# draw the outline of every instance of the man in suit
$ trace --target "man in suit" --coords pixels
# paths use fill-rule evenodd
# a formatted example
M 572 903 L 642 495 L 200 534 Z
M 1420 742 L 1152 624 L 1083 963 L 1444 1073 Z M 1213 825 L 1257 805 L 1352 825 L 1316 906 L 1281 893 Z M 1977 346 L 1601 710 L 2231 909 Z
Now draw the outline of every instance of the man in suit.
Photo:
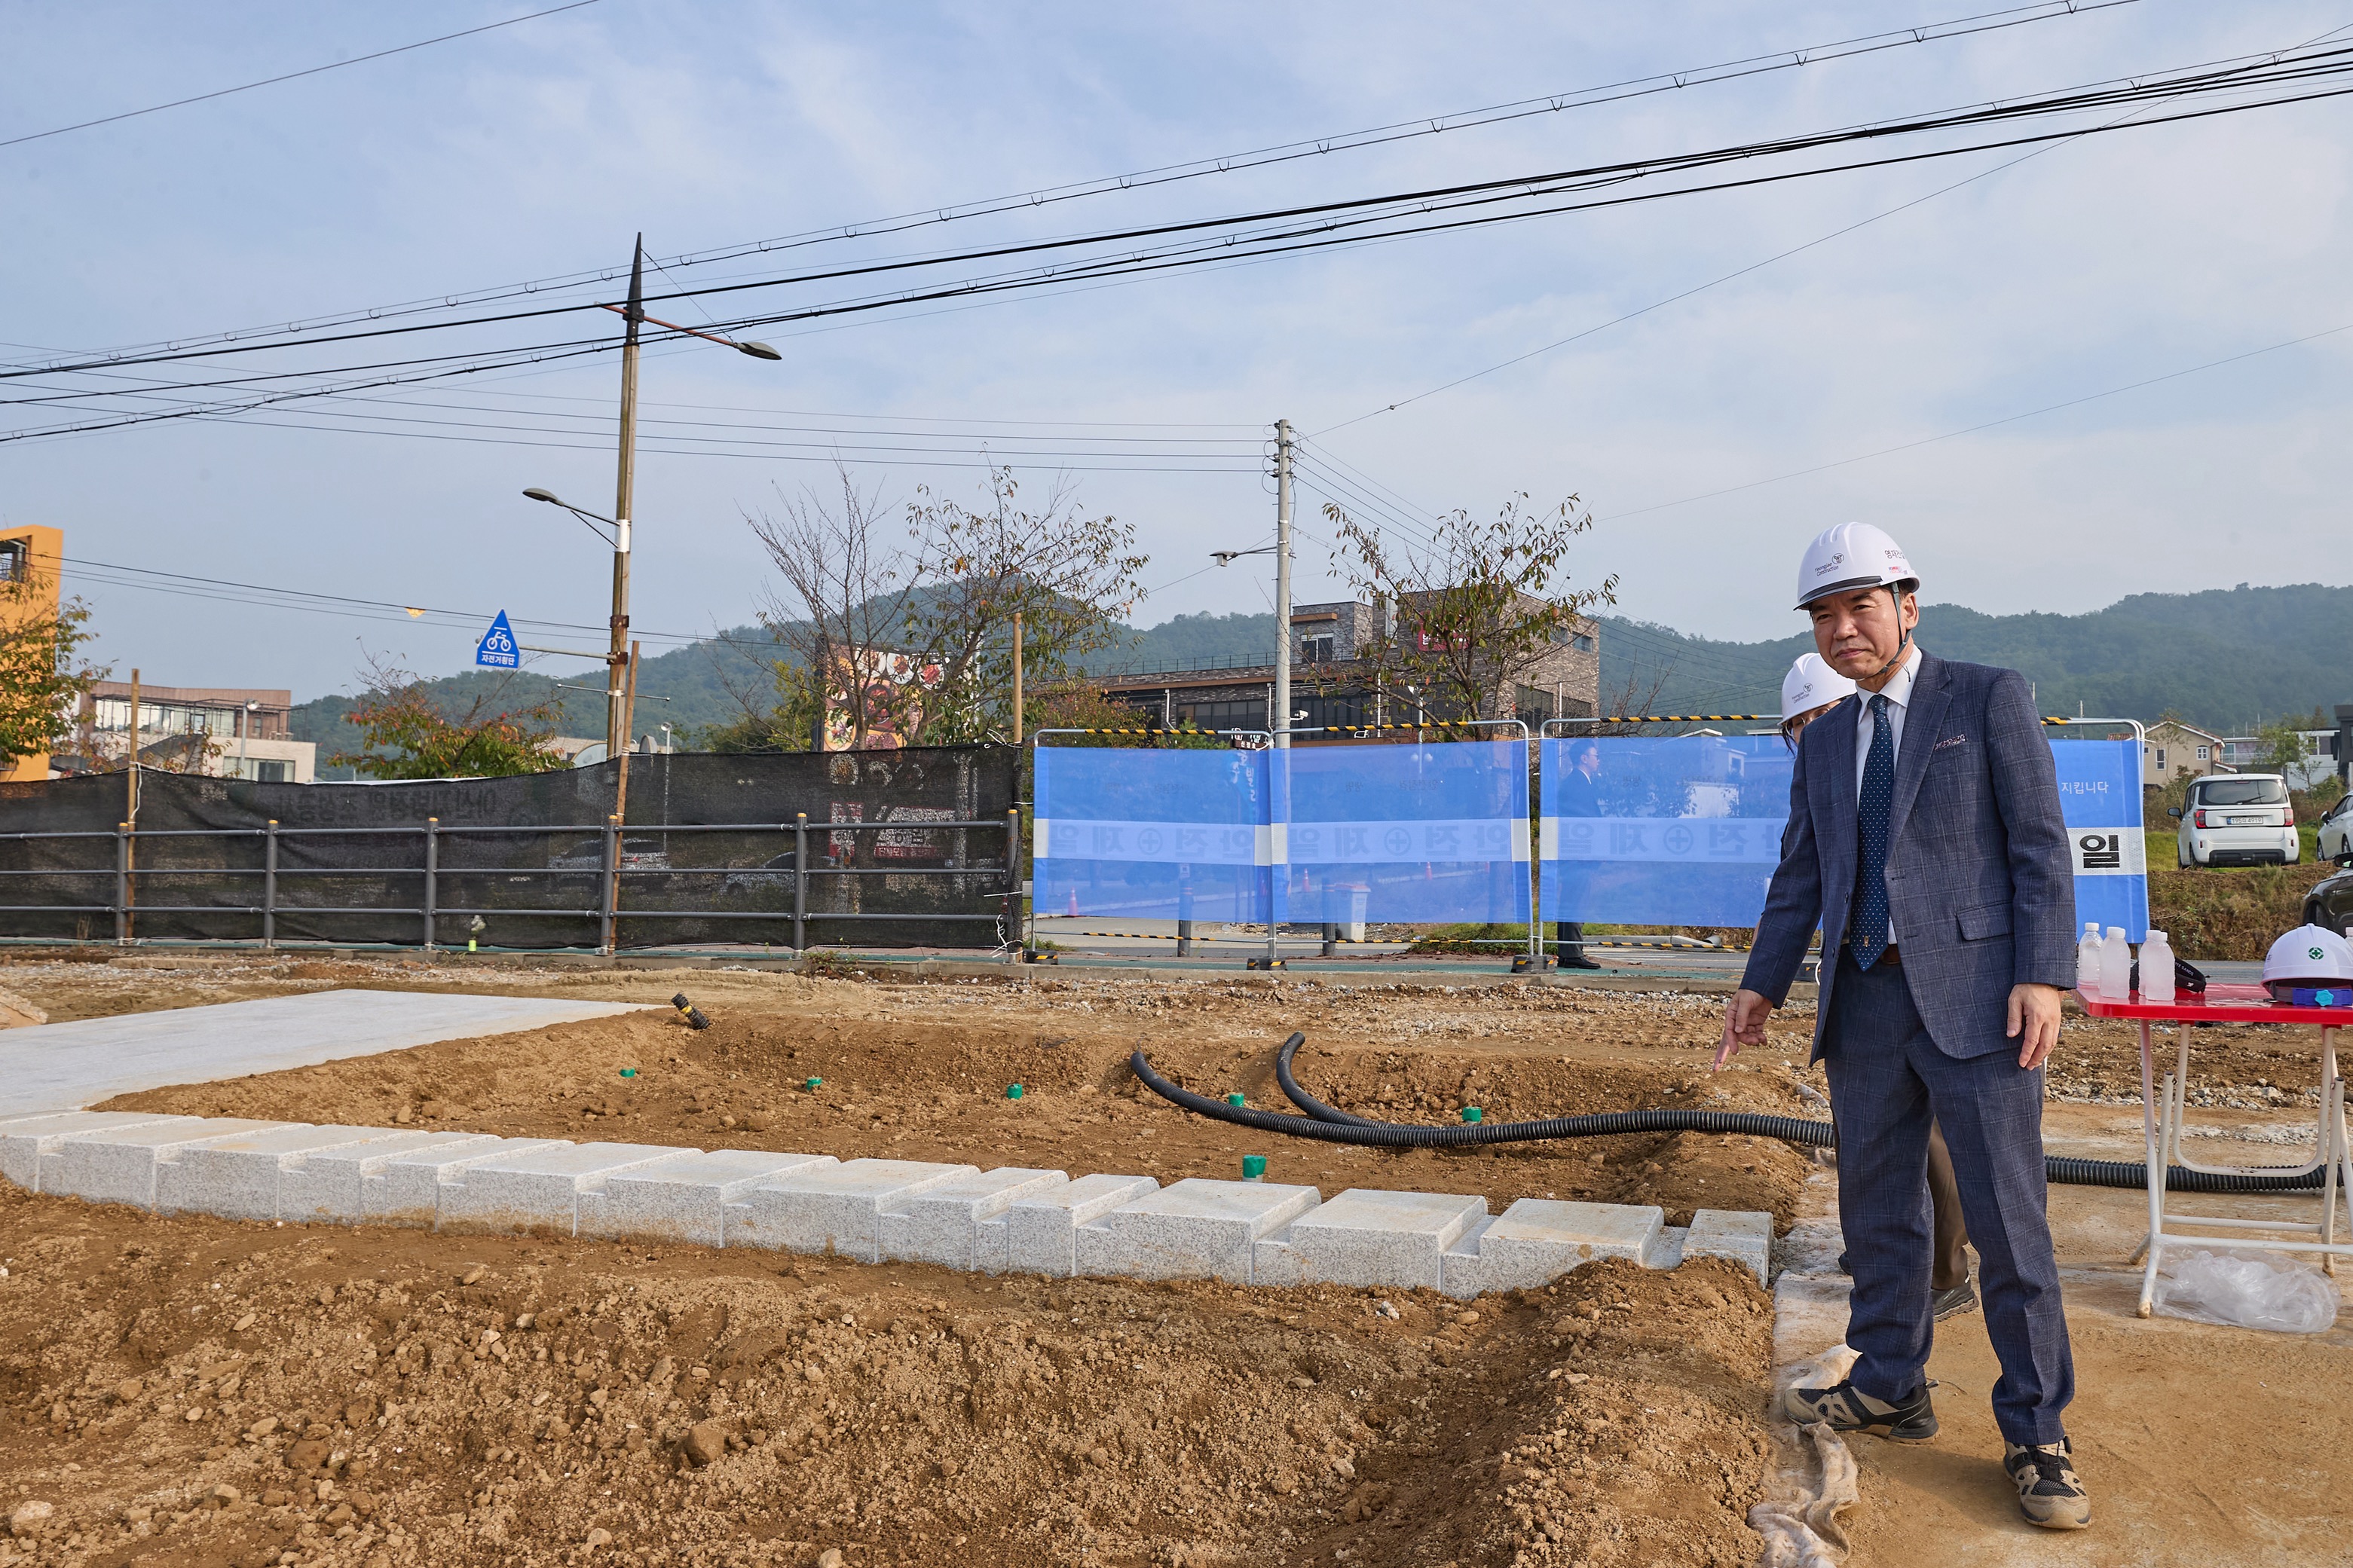
M 1598 818 L 1603 815 L 1599 787 L 1600 749 L 1589 736 L 1571 741 L 1568 749 L 1573 764 L 1557 793 L 1556 814 L 1561 816 Z M 1556 952 L 1558 967 L 1598 970 L 1603 966 L 1585 954 L 1583 943 L 1583 921 L 1556 921 Z M 1570 862 L 1563 863 L 1560 883 L 1567 906 L 1581 910 L 1590 879 L 1588 869 L 1569 870 Z
M 2051 755 L 2025 680 L 2016 671 L 1937 659 L 1913 644 L 1918 582 L 1902 551 L 1878 528 L 1849 522 L 1819 535 L 1804 555 L 1799 597 L 1823 660 L 1860 689 L 1805 730 L 1797 750 L 1788 829 L 1740 989 L 1728 1007 L 1718 1067 L 1743 1045 L 1762 1044 L 1767 1016 L 1783 999 L 1818 926 L 1824 944 L 1813 1058 L 1826 1062 L 1838 1123 L 1841 1221 L 1853 1282 L 1848 1342 L 1859 1354 L 1849 1379 L 1831 1388 L 1791 1388 L 1782 1398 L 1790 1419 L 1904 1440 L 1923 1440 L 1937 1431 L 1925 1370 L 1934 1333 L 1930 1286 L 1933 1232 L 1925 1179 L 1930 1123 L 1942 1126 L 1978 1261 L 1987 1329 L 2003 1370 L 1991 1399 L 2022 1515 L 2046 1529 L 2082 1529 L 2091 1510 L 2062 1421 L 2074 1379 L 2050 1230 L 2041 1129 L 2043 1064 L 2058 1037 L 2061 997 L 2074 977 L 2073 875 Z

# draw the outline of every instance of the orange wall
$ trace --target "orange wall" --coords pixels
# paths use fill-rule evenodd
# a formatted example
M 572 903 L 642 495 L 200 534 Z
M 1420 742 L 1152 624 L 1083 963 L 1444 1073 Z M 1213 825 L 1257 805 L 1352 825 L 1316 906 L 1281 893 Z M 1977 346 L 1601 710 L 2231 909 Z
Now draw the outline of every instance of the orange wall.
M 17 615 L 31 616 L 55 614 L 59 605 L 63 534 L 58 529 L 33 525 L 0 527 L 0 541 L 23 540 L 29 542 L 28 574 L 31 581 L 42 592 Z M 0 771 L 0 782 L 36 782 L 47 779 L 50 758 L 45 753 L 16 759 L 13 765 Z M 0 603 L 0 617 L 11 616 L 12 605 Z

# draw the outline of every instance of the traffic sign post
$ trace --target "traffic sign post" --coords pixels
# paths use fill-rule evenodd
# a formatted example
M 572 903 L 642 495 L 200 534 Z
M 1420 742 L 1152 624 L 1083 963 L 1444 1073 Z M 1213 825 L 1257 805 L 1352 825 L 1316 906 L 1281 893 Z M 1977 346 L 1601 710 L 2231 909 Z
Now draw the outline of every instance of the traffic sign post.
M 505 613 L 501 610 L 479 643 L 476 651 L 476 663 L 480 666 L 504 668 L 519 668 L 519 648 Z

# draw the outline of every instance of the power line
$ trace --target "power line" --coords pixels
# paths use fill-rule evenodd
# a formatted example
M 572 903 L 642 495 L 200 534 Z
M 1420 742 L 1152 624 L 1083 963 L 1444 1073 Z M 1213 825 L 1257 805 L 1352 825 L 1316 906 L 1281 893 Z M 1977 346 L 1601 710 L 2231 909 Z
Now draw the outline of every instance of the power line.
M 2063 147 L 2092 132 L 2088 130 L 2049 145 L 2039 146 L 2017 157 L 1697 285 L 1470 374 L 1326 427 L 1314 434 L 1324 435 L 1442 394 L 1669 306 L 1839 238 Z M 2348 29 L 2340 26 L 2298 47 L 2309 47 Z M 2136 110 L 2118 119 L 2130 120 Z
M 145 116 L 364 63 L 499 29 L 595 4 L 598 0 L 572 0 L 569 4 L 438 37 L 209 92 L 45 131 L 0 140 L 0 149 Z
M 2126 127 L 2118 122 L 2085 131 L 2044 133 L 1658 191 L 1567 203 L 1557 206 L 1409 226 L 1374 235 L 1333 233 L 1363 223 L 1391 223 L 1404 214 L 1382 211 L 1360 219 L 1318 218 L 1303 228 L 1249 238 L 1259 255 L 1295 253 L 1417 234 L 1529 220 L 1567 212 L 1734 188 L 2078 137 Z M 1439 192 L 1411 204 L 1424 212 L 1520 201 L 1531 195 L 1550 195 L 1637 178 L 1670 166 L 1687 167 L 1820 146 L 1867 133 L 1841 132 L 1628 165 L 1623 164 L 1514 182 L 1482 182 L 1447 189 L 1465 195 L 1449 197 Z M 875 310 L 922 300 L 1030 288 L 1068 279 L 1070 272 L 1059 266 L 1003 276 L 802 309 L 730 322 L 734 329 Z M 247 413 L 276 402 L 319 395 L 318 388 L 299 388 L 254 397 L 233 409 L 218 406 L 174 411 L 150 411 L 6 433 L 0 441 L 79 433 L 197 414 Z M 1210 253 L 1186 255 L 1148 248 L 1125 258 L 1096 258 L 1078 264 L 1080 271 L 1097 277 L 1131 275 L 1193 265 L 1224 255 L 1239 239 L 1230 236 L 1226 243 L 1187 240 L 1187 247 L 1213 244 Z M 484 369 L 604 352 L 611 343 L 598 341 L 478 353 L 473 363 L 406 379 L 476 374 Z M 2329 89 L 2133 121 L 2132 129 L 2343 95 L 2353 89 Z M 2141 81 L 2128 88 L 2056 104 L 2046 99 L 1992 111 L 1995 118 L 2066 111 L 2158 91 Z M 2163 96 L 2244 89 L 2252 79 L 2240 70 L 2187 82 L 2168 76 Z M 2298 58 L 2290 76 L 2333 77 L 2353 69 L 2341 48 L 2312 59 Z M 1960 124 L 1960 119 L 1914 121 L 1894 130 L 1873 130 L 1869 135 L 1905 134 Z M 1350 207 L 1398 206 L 1401 198 L 1391 197 L 1291 210 L 1329 213 Z M 396 363 L 393 366 L 445 363 L 463 356 L 450 355 Z M 340 372 L 289 372 L 259 378 L 282 380 L 304 374 L 350 374 L 349 368 Z M 331 389 L 340 393 L 369 389 L 382 382 Z M 1200 226 L 1160 226 L 1154 233 Z M 2275 69 L 2263 84 L 2283 79 Z M 1511 193 L 1499 190 L 1506 183 L 1519 187 Z M 2273 59 L 2275 66 L 2289 57 L 2284 52 Z M 1981 121 L 1986 115 L 1973 112 L 1966 120 Z
M 671 258 L 680 267 L 706 265 L 792 248 L 1016 211 L 1333 153 L 1715 83 L 2110 9 L 2135 0 L 2047 0 L 2032 4 L 1668 72 L 1436 116 L 1419 116 L 1388 124 L 1075 183 L 732 245 Z M 480 304 L 498 299 L 616 281 L 622 270 L 609 267 L 332 314 L 290 324 L 284 331 L 296 331 L 401 314 Z M 280 330 L 259 328 L 170 341 L 174 346 Z M 153 347 L 152 342 L 130 346 L 127 353 Z
M 1241 243 L 1261 247 L 1339 226 L 1337 214 L 1363 214 L 1353 225 L 1395 220 L 1414 207 L 1426 211 L 1511 201 L 1852 142 L 2081 110 L 2144 98 L 2180 96 L 2344 74 L 2349 68 L 2337 49 L 2307 58 L 2285 51 L 2217 67 L 2204 65 L 2010 100 L 1685 153 L 1569 168 L 1203 219 L 1127 227 L 908 258 L 885 259 L 649 296 L 649 302 L 734 293 L 1137 241 L 1179 242 L 1177 237 L 1240 228 L 1244 235 L 1189 241 L 1216 247 L 1213 256 Z M 163 363 L 541 319 L 602 308 L 596 303 L 574 303 L 476 317 L 298 337 L 266 329 L 259 342 L 222 342 L 216 348 L 88 358 L 82 362 L 0 372 L 0 378 Z M 1071 276 L 1121 275 L 1151 251 L 1129 257 L 1082 261 L 1039 275 L 1028 271 L 963 280 L 939 290 L 889 295 L 723 322 L 734 329 L 990 289 L 1018 280 L 1061 281 Z M 1905 161 L 1891 158 L 1804 173 L 1835 173 Z M 1942 156 L 2021 143 L 2015 140 L 1915 156 Z M 1250 226 L 1293 226 L 1311 218 L 1316 225 L 1248 235 Z M 2232 111 L 2306 100 L 2298 97 L 2232 106 Z M 1450 226 L 1417 226 L 1404 232 L 1429 232 Z M 1718 190 L 1757 181 L 1697 187 Z

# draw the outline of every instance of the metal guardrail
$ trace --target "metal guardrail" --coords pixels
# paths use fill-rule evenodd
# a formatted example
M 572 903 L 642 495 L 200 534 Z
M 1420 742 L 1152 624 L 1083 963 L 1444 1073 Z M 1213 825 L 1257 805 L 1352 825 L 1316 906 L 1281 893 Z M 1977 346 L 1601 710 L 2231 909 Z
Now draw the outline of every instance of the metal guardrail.
M 259 828 L 142 830 L 123 822 L 113 831 L 0 832 L 0 842 L 112 839 L 116 849 L 111 868 L 0 868 L 0 877 L 112 878 L 111 900 L 66 905 L 0 903 L 0 912 L 111 914 L 117 945 L 132 945 L 137 914 L 244 914 L 259 918 L 259 947 L 276 949 L 279 914 L 405 916 L 420 919 L 422 951 L 437 951 L 436 921 L 447 916 L 523 916 L 596 921 L 598 952 L 612 954 L 622 922 L 688 920 L 791 921 L 793 950 L 804 950 L 808 921 L 987 921 L 1008 932 L 1018 928 L 1020 812 L 1017 805 L 1000 818 L 822 822 L 816 826 L 828 835 L 888 831 L 993 830 L 1006 835 L 1007 852 L 1001 865 L 902 868 L 810 865 L 807 814 L 798 812 L 792 823 L 639 825 L 641 831 L 664 835 L 729 832 L 790 836 L 793 864 L 789 873 L 744 866 L 636 867 L 626 865 L 626 826 L 613 816 L 600 828 L 582 825 L 448 826 L 433 816 L 418 826 L 283 828 L 274 818 Z M 913 876 L 999 877 L 1007 906 L 1000 913 L 808 911 L 807 890 L 814 877 Z M 793 879 L 792 910 L 626 909 L 619 895 L 624 877 L 788 876 Z M 491 865 L 442 868 L 440 840 L 461 836 L 575 836 L 599 834 L 604 848 L 598 866 Z M 439 902 L 441 878 L 516 875 L 597 878 L 600 895 L 596 903 L 543 909 L 470 907 Z M 281 838 L 360 836 L 422 837 L 422 865 L 410 867 L 287 867 L 279 860 Z M 421 901 L 416 905 L 336 906 L 280 902 L 281 878 L 338 877 L 421 878 Z M 262 866 L 139 867 L 136 847 L 143 840 L 260 839 Z M 262 900 L 259 905 L 141 903 L 137 897 L 141 880 L 176 878 L 261 877 Z

